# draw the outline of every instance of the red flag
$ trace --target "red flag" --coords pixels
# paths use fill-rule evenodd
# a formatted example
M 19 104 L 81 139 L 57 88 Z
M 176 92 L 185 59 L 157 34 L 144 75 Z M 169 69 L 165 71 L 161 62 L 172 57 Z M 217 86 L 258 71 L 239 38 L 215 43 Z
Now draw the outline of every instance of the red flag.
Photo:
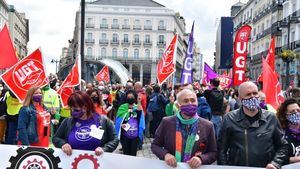
M 157 79 L 159 84 L 161 85 L 166 80 L 176 71 L 175 67 L 174 58 L 177 42 L 178 34 L 175 34 L 170 44 L 163 54 L 162 58 L 159 61 L 157 67 Z
M 72 68 L 70 72 L 66 78 L 61 85 L 57 92 L 60 96 L 62 103 L 63 107 L 65 107 L 67 106 L 67 102 L 69 98 L 69 97 L 73 92 L 73 88 L 78 85 L 80 84 L 80 67 L 78 61 L 79 63 L 78 58 L 77 60 Z
M 8 29 L 6 25 L 5 24 L 3 28 L 0 32 L 0 70 L 2 69 L 9 68 L 18 62 L 18 59 L 12 43 L 11 38 L 10 38 Z
M 241 83 L 245 81 L 246 61 L 247 54 L 248 52 L 247 47 L 248 49 L 248 41 L 251 34 L 251 27 L 248 25 L 244 25 L 244 26 L 240 28 L 237 32 L 235 37 L 234 48 L 233 70 L 233 85 L 236 86 L 240 85 Z
M 275 38 L 274 36 L 271 40 L 271 41 L 268 53 L 266 59 L 267 62 L 273 71 L 275 71 L 275 52 L 274 54 L 275 50 Z M 257 81 L 260 82 L 264 81 L 263 80 L 263 75 L 262 72 L 259 76 Z
M 284 102 L 284 97 L 281 91 L 280 83 L 279 82 L 277 77 L 277 73 L 274 71 L 272 69 L 265 59 L 263 58 L 262 57 L 263 67 L 263 87 L 263 91 L 266 95 L 266 103 L 271 105 L 276 109 L 278 109 L 281 103 Z
M 2 79 L 8 87 L 16 96 L 21 102 L 25 99 L 27 91 L 33 86 L 42 87 L 48 84 L 48 79 L 45 72 L 43 64 L 43 60 L 41 52 L 38 48 L 36 51 L 35 51 L 30 55 L 26 57 L 22 60 L 16 64 L 3 74 L 1 76 Z
M 104 81 L 106 83 L 110 83 L 110 82 L 109 67 L 105 65 L 95 77 L 95 79 L 99 82 Z

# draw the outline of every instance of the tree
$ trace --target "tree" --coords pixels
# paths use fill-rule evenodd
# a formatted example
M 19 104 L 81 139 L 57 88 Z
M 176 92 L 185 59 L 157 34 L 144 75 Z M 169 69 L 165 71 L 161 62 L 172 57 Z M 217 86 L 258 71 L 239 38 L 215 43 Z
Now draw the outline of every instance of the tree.
M 285 61 L 286 65 L 286 88 L 288 87 L 290 82 L 289 81 L 289 69 L 290 63 L 294 61 L 294 59 L 298 59 L 300 58 L 300 54 L 293 51 L 289 49 L 283 49 L 279 55 L 279 57 L 281 57 L 284 63 Z

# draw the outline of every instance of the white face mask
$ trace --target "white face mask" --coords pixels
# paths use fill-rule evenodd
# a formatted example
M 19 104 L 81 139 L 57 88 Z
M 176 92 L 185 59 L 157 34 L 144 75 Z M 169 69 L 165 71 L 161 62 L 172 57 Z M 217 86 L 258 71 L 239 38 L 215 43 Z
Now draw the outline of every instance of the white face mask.
M 0 87 L 0 91 L 4 90 L 3 89 L 3 87 Z

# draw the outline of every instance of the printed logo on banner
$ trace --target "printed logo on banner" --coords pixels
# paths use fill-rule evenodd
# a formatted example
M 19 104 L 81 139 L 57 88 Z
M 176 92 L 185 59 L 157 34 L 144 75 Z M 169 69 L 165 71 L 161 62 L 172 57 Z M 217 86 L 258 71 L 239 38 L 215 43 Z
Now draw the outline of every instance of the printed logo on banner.
M 73 163 L 72 164 L 72 169 L 79 169 L 78 165 L 80 161 L 84 160 L 88 160 L 92 162 L 93 164 L 93 169 L 98 169 L 100 166 L 98 162 L 97 157 L 96 159 L 93 155 L 87 154 L 80 154 L 79 156 L 75 158 Z
M 58 165 L 61 161 L 59 157 L 56 157 L 53 155 L 54 151 L 53 149 L 47 149 L 34 147 L 30 147 L 24 148 L 26 147 L 22 147 L 18 149 L 17 150 L 17 155 L 10 158 L 9 161 L 12 165 L 6 169 L 31 169 L 35 168 L 40 169 L 62 169 L 58 167 Z

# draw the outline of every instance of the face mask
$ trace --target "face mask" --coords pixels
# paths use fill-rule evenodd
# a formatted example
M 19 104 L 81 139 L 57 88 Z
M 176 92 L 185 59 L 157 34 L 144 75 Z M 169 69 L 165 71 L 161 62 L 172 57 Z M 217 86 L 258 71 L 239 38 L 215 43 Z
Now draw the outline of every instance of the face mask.
M 134 98 L 127 98 L 126 102 L 129 104 L 134 104 L 135 100 Z
M 197 113 L 197 109 L 198 109 L 197 105 L 191 104 L 186 104 L 188 105 L 184 105 L 180 106 L 180 109 L 182 113 L 190 117 L 192 117 Z
M 93 96 L 95 97 L 91 97 L 92 101 L 95 102 L 99 102 L 99 97 L 97 96 Z
M 292 124 L 293 125 L 300 125 L 300 112 L 298 112 L 291 114 L 287 115 L 287 119 L 288 123 Z
M 265 102 L 266 101 L 261 101 L 259 105 L 261 107 L 259 108 L 266 109 L 267 107 L 267 106 Z
M 4 90 L 3 89 L 3 87 L 0 87 L 0 91 Z
M 80 110 L 72 110 L 71 115 L 74 119 L 75 118 L 79 119 L 86 113 L 84 111 Z
M 243 106 L 249 110 L 251 111 L 255 111 L 258 110 L 260 102 L 260 101 L 259 97 L 251 97 L 253 98 L 246 99 L 242 99 L 242 101 L 241 101 Z
M 33 95 L 32 99 L 35 103 L 36 102 L 40 103 L 42 100 L 42 95 L 38 94 L 39 95 Z

